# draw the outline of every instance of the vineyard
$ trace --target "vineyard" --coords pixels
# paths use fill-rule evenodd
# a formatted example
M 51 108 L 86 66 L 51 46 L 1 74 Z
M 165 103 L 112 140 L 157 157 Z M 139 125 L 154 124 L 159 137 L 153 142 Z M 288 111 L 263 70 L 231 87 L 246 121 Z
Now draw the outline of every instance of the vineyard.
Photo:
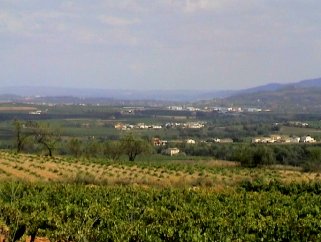
M 238 163 L 232 162 L 213 160 L 196 161 L 188 160 L 179 160 L 147 162 L 142 161 L 128 162 L 115 162 L 108 160 L 94 159 L 90 160 L 65 157 L 51 157 L 35 155 L 19 154 L 4 152 L 0 152 L 0 180 L 20 180 L 30 182 L 61 182 L 100 185 L 131 185 L 131 184 L 155 187 L 175 187 L 179 188 L 194 187 L 205 187 L 209 189 L 219 189 L 234 186 L 245 180 L 260 179 L 268 181 L 275 180 L 279 180 L 286 183 L 297 182 L 307 182 L 321 179 L 318 173 L 304 173 L 299 170 L 292 167 L 291 169 L 284 167 L 272 169 L 251 169 L 239 167 Z
M 295 168 L 287 169 L 280 167 L 253 169 L 239 167 L 237 163 L 210 160 L 198 161 L 166 161 L 148 162 L 144 161 L 126 162 L 114 162 L 106 160 L 91 160 L 62 157 L 51 157 L 0 152 L 0 235 L 8 241 L 37 241 L 36 238 L 43 238 L 43 241 L 261 241 L 321 241 L 321 185 L 318 173 L 303 173 Z
M 0 187 L 0 216 L 2 231 L 6 233 L 8 241 L 14 241 L 26 235 L 33 237 L 39 236 L 47 238 L 51 241 L 260 241 L 321 241 L 321 215 L 320 211 L 321 197 L 321 184 L 311 184 L 284 186 L 277 183 L 269 185 L 270 190 L 265 186 L 250 183 L 240 187 L 238 192 L 232 193 L 217 193 L 179 189 L 144 189 L 129 186 L 123 187 L 88 186 L 65 184 L 50 184 L 3 183 Z

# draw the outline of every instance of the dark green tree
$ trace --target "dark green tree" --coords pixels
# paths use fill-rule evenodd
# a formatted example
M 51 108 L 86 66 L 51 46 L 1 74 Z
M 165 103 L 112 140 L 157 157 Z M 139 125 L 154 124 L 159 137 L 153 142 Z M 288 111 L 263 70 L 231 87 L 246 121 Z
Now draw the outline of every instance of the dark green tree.
M 122 147 L 120 142 L 118 141 L 109 141 L 104 143 L 103 152 L 106 157 L 113 160 L 118 160 L 120 157 L 122 153 Z
M 146 153 L 150 151 L 150 144 L 146 141 L 140 138 L 138 138 L 134 137 L 132 133 L 126 135 L 120 140 L 121 148 L 122 152 L 128 156 L 129 161 L 134 161 L 138 154 Z
M 93 138 L 91 138 L 86 142 L 84 150 L 84 154 L 86 157 L 87 158 L 98 157 L 101 153 L 101 145 L 98 141 Z
M 81 155 L 82 151 L 82 144 L 81 140 L 80 140 L 76 138 L 72 138 L 68 143 L 68 148 L 70 153 L 75 156 L 78 157 Z
M 260 145 L 256 147 L 253 152 L 252 158 L 254 166 L 269 165 L 273 165 L 271 164 L 275 163 L 275 159 L 273 151 L 267 146 L 263 145 Z

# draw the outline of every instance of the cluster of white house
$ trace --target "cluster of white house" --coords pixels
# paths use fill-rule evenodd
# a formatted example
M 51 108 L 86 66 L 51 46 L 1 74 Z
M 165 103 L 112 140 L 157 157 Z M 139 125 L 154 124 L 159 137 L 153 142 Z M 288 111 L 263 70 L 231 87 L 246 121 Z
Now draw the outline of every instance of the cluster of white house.
M 214 111 L 222 113 L 233 112 L 243 112 L 243 109 L 240 107 L 213 107 L 211 108 L 207 108 L 207 110 Z
M 252 143 L 315 143 L 316 141 L 314 138 L 309 135 L 300 137 L 288 137 L 284 136 L 274 135 L 275 136 L 265 137 L 257 137 L 252 139 Z
M 190 106 L 187 107 L 183 106 L 169 106 L 168 108 L 169 110 L 178 111 L 197 111 L 208 112 L 215 111 L 223 113 L 230 112 L 263 112 L 263 111 L 267 112 L 271 111 L 267 109 L 265 110 L 264 110 L 260 108 L 250 107 L 243 107 L 245 108 L 239 107 L 210 107 L 198 108 Z
M 300 127 L 304 127 L 302 128 L 306 127 L 309 127 L 309 124 L 304 122 L 294 121 L 290 121 L 285 124 L 289 126 Z
M 211 138 L 209 139 L 208 139 L 204 142 L 209 143 L 233 143 L 233 139 L 229 138 Z
M 180 151 L 177 147 L 172 147 L 174 148 L 168 148 L 163 151 L 163 154 L 172 156 L 177 155 L 181 152 Z M 152 139 L 152 144 L 155 146 L 164 146 L 168 144 L 168 141 L 166 140 L 162 140 L 159 138 L 156 137 Z M 196 141 L 192 139 L 187 139 L 185 142 L 188 144 L 196 144 Z
M 167 123 L 164 125 L 154 124 L 148 125 L 144 123 L 132 124 L 128 124 L 118 123 L 114 125 L 115 129 L 122 130 L 141 129 L 151 129 L 158 130 L 164 128 L 175 128 L 179 127 L 191 129 L 200 129 L 204 127 L 206 123 L 202 122 L 188 122 L 186 123 Z
M 29 112 L 29 114 L 34 115 L 41 115 L 42 113 L 42 111 L 40 110 L 36 110 L 38 111 L 33 111 Z
M 200 129 L 204 127 L 205 125 L 204 123 L 200 122 L 187 122 L 189 123 L 184 123 L 183 126 L 184 128 L 195 129 Z
M 180 151 L 178 148 L 174 147 L 175 148 L 168 148 L 163 151 L 163 154 L 171 156 L 177 155 L 181 152 Z M 152 144 L 155 146 L 164 146 L 168 144 L 168 141 L 166 140 L 162 140 L 159 138 L 156 137 L 152 139 Z
M 162 126 L 160 125 L 147 125 L 143 123 L 139 123 L 134 125 L 130 124 L 126 124 L 118 123 L 114 126 L 116 128 L 114 129 L 123 130 L 140 129 L 153 129 L 157 130 L 162 129 Z
M 164 154 L 172 156 L 177 155 L 180 153 L 180 150 L 176 147 L 172 148 L 168 148 L 163 151 L 163 155 Z M 153 138 L 152 140 L 152 144 L 155 146 L 165 146 L 169 143 L 168 142 L 167 140 L 163 140 L 159 138 Z M 215 139 L 215 143 L 229 143 L 234 141 L 231 139 Z M 194 139 L 193 139 L 188 139 L 179 142 L 184 142 L 184 143 L 192 145 L 197 143 L 196 142 Z M 200 142 L 204 142 L 206 141 L 202 141 Z
M 191 122 L 183 123 L 173 122 L 171 123 L 166 123 L 165 126 L 167 128 L 175 128 L 179 127 L 193 129 L 200 129 L 204 127 L 205 127 L 206 122 Z
M 254 138 L 252 140 L 253 143 L 313 143 L 317 141 L 312 137 L 308 135 L 307 136 L 297 137 L 288 137 L 275 135 L 275 136 L 266 137 Z M 169 148 L 165 149 L 163 153 L 171 156 L 178 155 L 181 151 L 176 147 L 172 148 Z M 164 140 L 162 140 L 159 138 L 154 138 L 153 137 L 152 142 L 154 146 L 164 146 L 168 144 L 168 141 Z M 212 140 L 209 142 L 222 143 L 229 143 L 234 141 L 231 139 L 220 139 L 216 138 Z M 196 141 L 192 139 L 188 139 L 184 141 L 187 144 L 196 144 Z M 210 141 L 205 141 L 208 142 Z
M 168 108 L 169 110 L 180 111 L 189 111 L 193 112 L 198 111 L 204 111 L 202 110 L 199 108 L 198 108 L 191 106 L 186 106 L 188 107 L 182 106 L 169 106 Z
M 156 137 L 152 139 L 152 144 L 155 146 L 164 146 L 168 144 L 168 141 L 167 140 L 163 140 L 159 138 Z M 196 144 L 196 141 L 192 139 L 188 139 L 184 141 L 186 142 L 184 143 L 189 144 Z

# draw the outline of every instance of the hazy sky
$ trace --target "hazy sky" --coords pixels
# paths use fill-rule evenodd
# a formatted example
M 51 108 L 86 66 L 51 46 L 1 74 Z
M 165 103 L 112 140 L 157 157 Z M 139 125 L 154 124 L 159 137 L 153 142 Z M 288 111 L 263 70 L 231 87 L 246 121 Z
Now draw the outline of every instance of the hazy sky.
M 0 0 L 0 86 L 22 85 L 37 86 L 114 88 L 129 89 L 232 89 L 250 87 L 271 82 L 289 82 L 321 76 L 321 0 L 79 0 L 75 1 L 59 0 Z

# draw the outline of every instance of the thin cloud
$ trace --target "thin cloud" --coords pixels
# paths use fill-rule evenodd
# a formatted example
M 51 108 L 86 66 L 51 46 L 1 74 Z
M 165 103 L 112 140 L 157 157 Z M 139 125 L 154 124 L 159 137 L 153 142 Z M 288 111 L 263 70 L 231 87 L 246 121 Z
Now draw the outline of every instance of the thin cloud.
M 320 0 L 286 0 L 282 1 L 272 0 L 116 0 L 58 0 L 52 1 L 30 0 L 0 0 L 0 37 L 1 41 L 0 70 L 0 83 L 6 83 L 6 79 L 13 79 L 20 84 L 34 81 L 38 75 L 49 80 L 66 80 L 66 85 L 85 85 L 78 80 L 90 79 L 92 85 L 97 87 L 112 86 L 116 88 L 128 87 L 133 88 L 139 83 L 146 87 L 160 88 L 170 86 L 183 86 L 187 88 L 216 88 L 250 86 L 253 81 L 262 82 L 297 79 L 320 75 L 321 47 Z
M 206 11 L 213 10 L 221 9 L 227 7 L 233 3 L 234 2 L 236 1 L 232 0 L 185 0 L 184 7 L 183 5 L 183 10 L 188 13 L 192 13 L 197 11 L 204 10 Z
M 24 25 L 22 19 L 19 19 L 15 17 L 8 13 L 4 12 L 0 12 L 0 23 L 1 21 L 0 28 L 0 32 L 4 32 L 15 33 L 22 31 L 24 29 Z
M 141 21 L 137 18 L 131 19 L 117 17 L 113 16 L 109 16 L 101 15 L 99 18 L 99 19 L 102 23 L 107 24 L 112 26 L 121 27 L 133 25 L 141 23 L 139 22 Z

